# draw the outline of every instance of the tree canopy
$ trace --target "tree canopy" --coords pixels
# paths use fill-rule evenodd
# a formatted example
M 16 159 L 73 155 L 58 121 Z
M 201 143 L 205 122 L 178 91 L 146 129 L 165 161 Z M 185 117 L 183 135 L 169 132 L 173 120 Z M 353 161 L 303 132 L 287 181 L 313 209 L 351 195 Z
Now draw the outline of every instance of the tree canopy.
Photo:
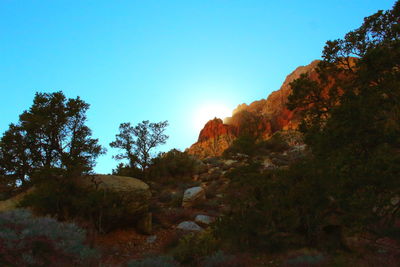
M 18 124 L 10 124 L 9 128 L 2 136 L 0 142 L 0 167 L 4 176 L 11 180 L 15 184 L 24 184 L 32 182 L 32 177 L 35 172 L 42 170 L 58 169 L 68 176 L 77 176 L 91 171 L 95 164 L 95 159 L 104 152 L 97 140 L 91 137 L 91 130 L 85 125 L 86 121 L 86 115 L 89 105 L 80 99 L 80 97 L 67 99 L 61 91 L 52 93 L 36 93 L 31 107 L 20 115 Z
M 357 29 L 346 34 L 344 38 L 327 42 L 323 52 L 323 59 L 317 68 L 317 77 L 302 76 L 291 84 L 293 92 L 289 98 L 288 108 L 302 110 L 304 117 L 301 129 L 315 156 L 313 165 L 324 174 L 323 180 L 331 181 L 328 193 L 340 201 L 343 209 L 347 209 L 354 219 L 357 214 L 363 217 L 371 215 L 372 208 L 384 208 L 389 199 L 400 192 L 399 176 L 400 172 L 400 41 L 400 2 L 397 1 L 392 10 L 380 11 L 364 19 L 364 23 Z
M 130 123 L 121 123 L 119 127 L 119 134 L 116 135 L 116 140 L 110 143 L 110 147 L 121 149 L 123 152 L 115 156 L 116 159 L 128 159 L 129 163 L 129 168 L 133 168 L 138 165 L 143 171 L 150 165 L 152 157 L 151 151 L 159 145 L 167 143 L 166 142 L 169 136 L 164 133 L 168 125 L 168 121 L 163 121 L 156 123 L 151 123 L 147 120 L 145 120 L 133 127 Z

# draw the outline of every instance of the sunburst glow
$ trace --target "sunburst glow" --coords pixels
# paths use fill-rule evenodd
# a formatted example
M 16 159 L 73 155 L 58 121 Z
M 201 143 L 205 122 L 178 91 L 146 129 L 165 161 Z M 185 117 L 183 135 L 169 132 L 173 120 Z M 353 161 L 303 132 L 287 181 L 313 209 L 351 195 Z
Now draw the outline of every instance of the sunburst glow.
M 216 117 L 222 119 L 222 120 L 227 117 L 231 116 L 232 110 L 230 108 L 223 104 L 211 103 L 209 103 L 204 105 L 197 109 L 194 118 L 193 122 L 193 126 L 197 129 L 202 129 L 205 124 L 210 120 L 215 118 Z

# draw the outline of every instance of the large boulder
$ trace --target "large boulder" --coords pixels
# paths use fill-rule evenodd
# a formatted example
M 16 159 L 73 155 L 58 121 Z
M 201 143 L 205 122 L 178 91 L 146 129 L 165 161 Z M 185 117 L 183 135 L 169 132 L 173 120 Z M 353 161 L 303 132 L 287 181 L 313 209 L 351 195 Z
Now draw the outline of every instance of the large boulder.
M 34 187 L 32 187 L 26 191 L 12 197 L 3 201 L 0 201 L 0 212 L 8 211 L 16 209 L 21 201 L 26 195 L 31 193 L 34 191 Z
M 199 225 L 192 221 L 183 221 L 185 222 L 181 222 L 177 227 L 178 230 L 180 230 L 192 232 L 198 232 L 203 231 L 203 228 L 199 226 Z
M 182 206 L 185 208 L 193 206 L 194 204 L 199 202 L 200 200 L 204 200 L 205 198 L 205 191 L 203 187 L 197 186 L 198 187 L 193 187 L 186 190 L 185 190 L 182 203 Z
M 205 215 L 200 214 L 195 217 L 195 222 L 202 225 L 209 225 L 215 221 L 215 218 L 207 215 Z
M 151 196 L 151 192 L 149 186 L 141 180 L 135 178 L 122 176 L 108 175 L 88 175 L 90 176 L 85 176 L 78 179 L 78 185 L 82 186 L 91 190 L 96 190 L 113 193 L 117 194 L 121 199 L 128 213 L 127 215 L 146 214 Z

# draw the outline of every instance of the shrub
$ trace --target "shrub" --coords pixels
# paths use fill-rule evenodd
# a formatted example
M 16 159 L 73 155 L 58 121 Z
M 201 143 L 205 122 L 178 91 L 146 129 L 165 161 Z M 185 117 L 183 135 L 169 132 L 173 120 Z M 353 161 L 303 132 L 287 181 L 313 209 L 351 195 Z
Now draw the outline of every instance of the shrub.
M 159 156 L 153 159 L 152 163 L 149 169 L 149 178 L 156 179 L 170 177 L 181 177 L 181 178 L 189 176 L 189 177 L 197 173 L 199 164 L 198 160 L 185 152 L 173 149 L 168 152 L 159 154 Z
M 178 267 L 179 265 L 172 257 L 160 255 L 156 255 L 154 256 L 150 256 L 143 259 L 130 261 L 127 265 L 129 267 Z
M 236 168 L 227 175 L 231 180 L 230 186 L 225 193 L 226 198 L 225 202 L 230 204 L 230 210 L 218 220 L 214 226 L 216 236 L 230 245 L 243 249 L 278 250 L 293 247 L 303 246 L 307 244 L 315 244 L 318 232 L 323 223 L 324 210 L 328 207 L 323 180 L 316 179 L 317 175 L 313 174 L 306 165 L 293 166 L 288 170 L 279 170 L 260 172 L 260 165 L 253 164 Z
M 113 169 L 112 172 L 113 175 L 124 176 L 133 177 L 139 179 L 143 179 L 145 176 L 142 170 L 139 168 L 135 166 L 132 167 L 126 164 L 121 163 L 117 165 L 116 169 Z
M 226 149 L 223 153 L 224 157 L 228 158 L 237 154 L 243 154 L 251 156 L 255 153 L 256 144 L 256 140 L 253 136 L 247 135 L 243 135 L 234 140 L 230 147 Z
M 39 184 L 33 193 L 26 195 L 20 203 L 21 207 L 31 207 L 39 214 L 48 214 L 56 217 L 60 220 L 82 219 L 88 222 L 101 232 L 107 232 L 118 227 L 124 226 L 134 220 L 133 215 L 128 212 L 128 207 L 123 198 L 116 193 L 99 190 L 88 190 L 77 186 L 74 182 L 52 179 Z
M 212 234 L 211 231 L 206 231 L 197 234 L 193 233 L 189 234 L 180 239 L 177 247 L 174 248 L 172 252 L 176 260 L 183 264 L 192 264 L 199 263 L 202 258 L 213 253 L 218 250 L 218 243 L 216 239 Z
M 279 132 L 275 132 L 269 139 L 265 141 L 260 142 L 257 146 L 257 150 L 268 150 L 274 152 L 282 152 L 290 148 L 290 147 L 283 133 Z
M 89 265 L 95 260 L 97 255 L 95 251 L 84 245 L 85 237 L 85 231 L 70 223 L 60 223 L 49 217 L 36 218 L 28 211 L 23 209 L 0 213 L 0 265 L 7 266 L 58 266 Z
M 322 254 L 318 252 L 314 251 L 305 251 L 299 254 L 300 255 L 293 256 L 285 261 L 285 266 L 321 266 L 325 261 L 326 263 L 326 257 Z
M 235 256 L 225 254 L 224 252 L 219 250 L 215 253 L 211 255 L 205 257 L 202 262 L 201 266 L 208 267 L 222 267 L 226 266 L 235 267 L 244 266 L 239 262 L 238 262 Z

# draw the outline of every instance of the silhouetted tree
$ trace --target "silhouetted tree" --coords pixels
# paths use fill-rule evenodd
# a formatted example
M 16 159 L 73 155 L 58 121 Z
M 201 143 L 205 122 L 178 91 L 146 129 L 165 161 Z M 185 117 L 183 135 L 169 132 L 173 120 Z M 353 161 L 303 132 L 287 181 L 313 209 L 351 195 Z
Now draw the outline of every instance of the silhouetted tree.
M 6 177 L 11 178 L 16 183 L 24 185 L 32 181 L 32 177 L 35 172 L 45 170 L 58 169 L 67 176 L 77 176 L 91 171 L 95 164 L 95 160 L 103 151 L 97 139 L 91 138 L 91 130 L 85 125 L 86 121 L 86 115 L 89 105 L 83 101 L 78 97 L 74 99 L 67 99 L 62 92 L 56 92 L 54 93 L 36 93 L 32 105 L 29 110 L 25 111 L 20 115 L 18 124 L 11 124 L 0 140 L 0 165 Z
M 156 123 L 151 123 L 147 120 L 138 124 L 134 127 L 129 123 L 121 123 L 119 129 L 120 133 L 116 135 L 116 140 L 110 143 L 110 147 L 121 149 L 123 152 L 115 156 L 116 159 L 128 159 L 130 169 L 137 165 L 144 171 L 149 165 L 152 159 L 151 150 L 158 146 L 158 145 L 165 144 L 168 136 L 164 133 L 168 125 L 168 121 L 164 121 Z
M 301 128 L 315 156 L 314 166 L 324 173 L 324 179 L 331 181 L 328 194 L 335 197 L 343 210 L 347 210 L 350 223 L 367 222 L 361 218 L 370 218 L 372 207 L 386 213 L 385 208 L 390 198 L 399 193 L 400 157 L 400 53 L 400 3 L 398 0 L 392 10 L 379 12 L 364 19 L 364 23 L 357 29 L 346 34 L 344 38 L 327 42 L 323 52 L 323 61 L 319 64 L 316 78 L 302 77 L 291 84 L 293 92 L 289 99 L 289 108 L 303 110 L 305 116 Z

